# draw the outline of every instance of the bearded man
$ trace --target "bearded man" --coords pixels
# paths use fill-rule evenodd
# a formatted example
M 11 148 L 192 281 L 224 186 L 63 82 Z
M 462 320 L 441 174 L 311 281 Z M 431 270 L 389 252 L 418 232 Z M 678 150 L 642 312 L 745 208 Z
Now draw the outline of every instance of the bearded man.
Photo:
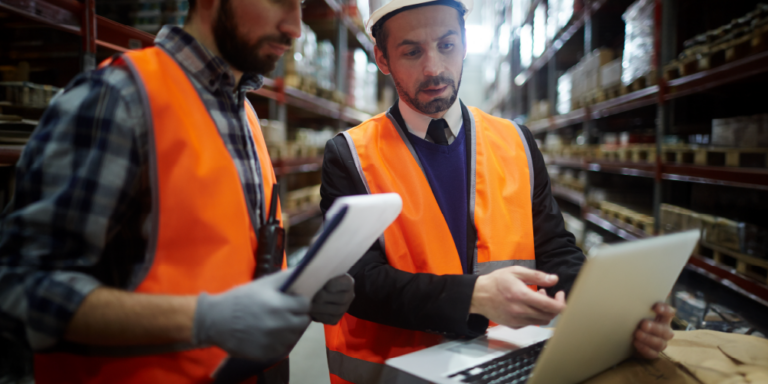
M 326 325 L 326 343 L 332 383 L 388 383 L 384 360 L 435 345 L 445 337 L 474 337 L 484 334 L 491 321 L 514 328 L 547 324 L 566 307 L 565 298 L 585 258 L 571 234 L 565 230 L 559 207 L 552 196 L 546 166 L 529 129 L 466 106 L 457 98 L 468 43 L 463 22 L 472 7 L 472 0 L 406 0 L 370 1 L 372 13 L 366 28 L 375 40 L 376 63 L 381 71 L 393 78 L 400 100 L 387 111 L 332 139 L 326 145 L 323 169 L 321 208 L 326 211 L 337 197 L 357 194 L 395 192 L 403 197 L 402 213 L 350 272 L 355 280 L 355 300 L 338 325 Z M 655 305 L 656 321 L 643 321 L 634 337 L 638 354 L 651 358 L 663 350 L 672 333 L 670 326 L 673 310 L 665 304 Z
M 255 112 L 245 94 L 262 86 L 262 78 L 300 34 L 301 8 L 300 0 L 190 0 L 190 13 L 185 27 L 165 26 L 157 36 L 154 47 L 125 53 L 103 64 L 100 69 L 79 75 L 47 109 L 18 162 L 15 197 L 0 224 L 0 323 L 4 335 L 14 335 L 34 350 L 36 383 L 207 383 L 227 356 L 239 357 L 236 372 L 255 373 L 259 383 L 288 383 L 287 356 L 312 319 L 329 324 L 337 322 L 353 298 L 353 280 L 347 275 L 330 280 L 311 302 L 279 291 L 288 275 L 278 272 L 253 280 L 255 271 L 270 267 L 256 260 L 267 216 L 271 198 L 275 178 Z M 282 249 L 273 254 L 282 260 Z

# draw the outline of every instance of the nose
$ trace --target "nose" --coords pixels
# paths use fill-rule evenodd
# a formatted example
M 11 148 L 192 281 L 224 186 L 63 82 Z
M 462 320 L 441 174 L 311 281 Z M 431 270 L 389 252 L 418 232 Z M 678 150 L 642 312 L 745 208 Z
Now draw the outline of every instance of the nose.
M 295 1 L 291 1 L 282 20 L 278 26 L 278 30 L 282 33 L 294 39 L 301 37 L 301 1 L 297 0 Z
M 436 50 L 432 49 L 427 51 L 423 59 L 423 74 L 426 76 L 437 76 L 442 72 L 443 64 L 441 61 L 441 56 Z

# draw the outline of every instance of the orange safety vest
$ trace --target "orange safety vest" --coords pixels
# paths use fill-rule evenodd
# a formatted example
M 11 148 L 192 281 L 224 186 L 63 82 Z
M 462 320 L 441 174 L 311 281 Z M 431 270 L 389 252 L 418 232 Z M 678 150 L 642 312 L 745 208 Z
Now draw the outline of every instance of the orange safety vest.
M 388 113 L 379 115 L 344 133 L 359 173 L 370 194 L 396 192 L 403 198 L 402 213 L 384 233 L 382 242 L 389 264 L 395 268 L 412 273 L 427 273 L 439 275 L 464 273 L 453 241 L 451 233 L 420 164 L 420 160 L 405 135 L 404 127 L 399 127 L 395 119 Z M 518 265 L 535 268 L 535 258 L 532 213 L 533 173 L 529 148 L 520 128 L 509 121 L 491 116 L 470 106 L 470 123 L 467 143 L 470 147 L 470 217 L 474 217 L 477 239 L 474 255 L 474 274 L 486 274 L 503 267 Z M 390 372 L 384 369 L 385 360 L 435 345 L 443 339 L 441 335 L 403 329 L 375 323 L 346 314 L 336 326 L 325 325 L 327 354 L 332 384 L 346 383 L 367 384 L 391 381 Z
M 134 75 L 148 109 L 147 121 L 150 127 L 150 179 L 153 202 L 153 229 L 147 252 L 148 270 L 133 291 L 147 294 L 196 295 L 202 292 L 220 293 L 252 280 L 255 268 L 256 236 L 249 211 L 238 172 L 214 122 L 194 87 L 181 67 L 159 47 L 125 53 L 118 61 L 124 62 Z M 83 346 L 86 354 L 64 353 L 41 353 L 35 355 L 35 380 L 38 384 L 57 383 L 203 383 L 212 381 L 210 377 L 228 353 L 217 347 L 196 348 L 190 345 L 172 345 L 168 346 L 114 347 Z M 246 100 L 245 111 L 259 159 L 263 183 L 262 196 L 268 207 L 275 176 L 255 112 Z M 261 375 L 268 377 L 275 366 Z M 287 366 L 285 359 L 280 365 Z

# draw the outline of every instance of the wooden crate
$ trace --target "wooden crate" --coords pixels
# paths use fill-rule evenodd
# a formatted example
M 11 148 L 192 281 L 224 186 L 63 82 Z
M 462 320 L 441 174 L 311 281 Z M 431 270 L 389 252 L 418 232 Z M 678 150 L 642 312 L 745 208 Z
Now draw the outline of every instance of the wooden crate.
M 702 240 L 700 247 L 712 250 L 712 258 L 717 262 L 728 266 L 735 267 L 736 271 L 742 274 L 758 281 L 764 284 L 768 284 L 768 260 L 763 259 L 748 255 Z
M 717 147 L 705 147 L 694 145 L 677 145 L 673 146 L 665 146 L 662 151 L 662 161 L 666 163 L 699 165 L 706 166 L 750 167 L 763 168 L 768 167 L 768 149 L 764 148 L 739 148 Z
M 289 211 L 294 211 L 304 209 L 311 205 L 317 205 L 320 201 L 320 185 L 316 185 L 304 188 L 303 188 L 288 192 L 286 197 L 287 197 L 285 204 L 284 210 Z
M 758 53 L 764 51 L 768 48 L 768 23 L 756 27 L 752 34 L 751 43 L 751 53 Z
M 638 230 L 649 234 L 653 233 L 655 221 L 653 217 L 640 213 L 611 202 L 604 201 L 600 203 L 601 215 L 605 218 L 626 223 L 634 227 Z

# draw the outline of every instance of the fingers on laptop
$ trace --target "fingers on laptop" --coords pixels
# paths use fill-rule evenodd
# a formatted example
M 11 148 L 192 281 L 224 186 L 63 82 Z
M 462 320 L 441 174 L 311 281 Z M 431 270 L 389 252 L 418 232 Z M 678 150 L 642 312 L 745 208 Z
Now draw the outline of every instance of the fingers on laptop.
M 676 312 L 675 308 L 674 308 L 667 304 L 659 302 L 653 306 L 653 311 L 657 314 L 656 321 L 663 323 L 670 324 Z
M 667 342 L 673 338 L 674 334 L 668 323 L 662 323 L 655 321 L 643 320 L 638 328 L 635 332 L 635 336 L 634 345 L 638 353 L 643 357 L 651 359 L 658 357 L 658 354 L 667 347 Z
M 514 276 L 528 285 L 535 285 L 545 287 L 550 287 L 555 285 L 558 281 L 558 276 L 553 274 L 548 274 L 540 271 L 518 266 L 507 267 L 509 272 L 514 275 Z

